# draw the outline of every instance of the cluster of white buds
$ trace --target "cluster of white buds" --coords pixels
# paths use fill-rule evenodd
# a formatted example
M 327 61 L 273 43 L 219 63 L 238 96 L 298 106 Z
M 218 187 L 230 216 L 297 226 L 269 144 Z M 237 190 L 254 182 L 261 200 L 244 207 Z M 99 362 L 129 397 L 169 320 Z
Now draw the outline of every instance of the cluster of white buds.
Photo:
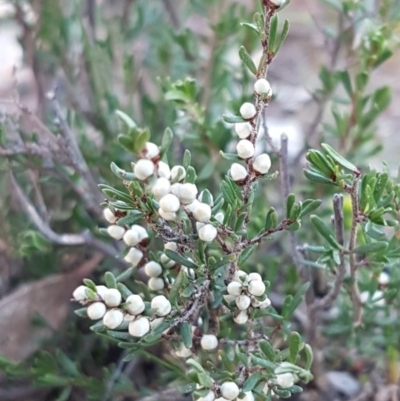
M 265 292 L 266 288 L 259 273 L 251 273 L 248 275 L 243 271 L 237 270 L 232 281 L 228 284 L 227 289 L 228 294 L 223 296 L 227 303 L 235 303 L 237 310 L 235 314 L 234 321 L 239 324 L 245 324 L 248 319 L 248 310 L 250 307 L 263 309 L 269 307 L 271 303 L 268 297 L 265 296 Z

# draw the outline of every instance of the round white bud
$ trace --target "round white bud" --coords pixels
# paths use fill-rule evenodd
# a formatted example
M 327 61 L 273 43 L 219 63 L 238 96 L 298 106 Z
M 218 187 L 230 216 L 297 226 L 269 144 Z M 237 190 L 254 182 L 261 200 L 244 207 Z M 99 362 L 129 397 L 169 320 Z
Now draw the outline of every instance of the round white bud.
M 252 119 L 256 114 L 256 109 L 254 105 L 252 103 L 246 102 L 240 107 L 240 113 L 243 118 L 247 120 Z
M 378 283 L 383 286 L 387 286 L 389 283 L 390 279 L 390 275 L 387 273 L 383 271 L 382 271 L 379 276 L 378 279 Z
M 253 393 L 250 391 L 244 392 L 245 396 L 244 398 L 237 398 L 237 401 L 254 401 L 255 399 Z
M 236 123 L 234 126 L 235 131 L 237 135 L 240 139 L 245 139 L 249 137 L 252 129 L 250 124 L 248 122 L 244 122 L 242 123 Z
M 149 261 L 151 262 L 146 263 L 145 267 L 145 271 L 148 276 L 151 277 L 157 277 L 161 275 L 162 273 L 162 268 L 160 264 L 154 261 Z
M 141 243 L 148 239 L 149 237 L 147 230 L 143 227 L 139 225 L 132 225 L 131 230 L 136 231 L 139 236 L 139 242 Z
M 256 81 L 254 85 L 254 90 L 258 95 L 267 96 L 265 95 L 271 96 L 272 94 L 271 86 L 267 80 L 263 78 L 261 78 Z
M 238 387 L 236 383 L 232 382 L 225 382 L 220 386 L 221 395 L 225 398 L 229 400 L 233 400 L 236 399 L 240 392 Z
M 227 289 L 228 294 L 232 295 L 237 296 L 241 295 L 242 289 L 242 284 L 236 281 L 233 281 L 228 284 Z
M 183 180 L 186 176 L 186 172 L 183 166 L 177 165 L 171 169 L 171 179 L 174 181 L 179 181 Z
M 147 284 L 149 288 L 153 291 L 159 291 L 163 289 L 164 287 L 164 280 L 161 278 L 159 278 L 151 277 L 148 282 Z
M 112 225 L 107 228 L 107 231 L 110 236 L 111 237 L 117 240 L 121 240 L 123 237 L 125 233 L 125 228 L 117 225 Z
M 178 247 L 176 243 L 174 242 L 168 242 L 164 244 L 164 248 L 168 250 L 177 251 Z
M 98 285 L 100 286 L 96 286 L 96 292 L 98 296 L 99 296 L 101 300 L 104 300 L 105 298 L 106 292 L 107 294 L 108 289 L 107 287 L 103 285 Z
M 256 296 L 260 296 L 264 294 L 266 288 L 264 283 L 261 281 L 255 280 L 253 280 L 249 282 L 248 287 L 248 292 L 253 295 Z
M 122 311 L 118 309 L 114 309 L 107 311 L 103 317 L 103 325 L 110 329 L 114 329 L 121 325 L 122 321 L 123 323 L 124 316 Z
M 236 298 L 236 304 L 239 310 L 247 310 L 249 307 L 251 303 L 251 299 L 249 296 L 245 295 L 241 295 Z
M 154 172 L 155 166 L 154 168 L 154 163 L 150 160 L 144 159 L 140 159 L 135 165 L 134 169 L 134 173 L 136 177 L 140 180 L 145 180 L 151 176 Z
M 230 174 L 232 178 L 235 182 L 241 182 L 245 180 L 248 174 L 247 170 L 245 167 L 238 163 L 233 163 L 231 166 L 230 170 Z
M 199 203 L 195 208 L 193 212 L 193 215 L 196 220 L 204 223 L 209 221 L 211 216 L 211 207 L 207 204 L 203 203 Z
M 223 212 L 219 212 L 214 216 L 217 221 L 221 224 L 223 224 L 224 217 L 224 213 Z
M 280 387 L 285 389 L 286 388 L 292 387 L 294 384 L 294 378 L 293 374 L 288 372 L 289 373 L 285 373 L 279 374 L 276 376 L 276 381 L 277 383 Z
M 145 145 L 145 148 L 143 152 L 146 159 L 150 159 L 151 160 L 159 156 L 160 152 L 159 146 L 151 142 L 147 142 Z
M 209 204 L 212 208 L 214 205 L 214 200 L 212 194 L 208 192 L 209 199 L 207 199 L 206 193 L 204 190 L 199 194 L 198 199 L 200 202 Z M 207 200 L 208 202 L 208 203 L 206 202 Z
M 165 320 L 162 316 L 161 318 L 157 318 L 153 319 L 150 323 L 151 330 L 154 330 L 155 329 L 162 324 Z
M 246 285 L 248 284 L 248 277 L 247 273 L 241 270 L 237 270 L 234 275 L 233 280 L 243 284 Z
M 140 338 L 147 334 L 150 330 L 150 323 L 148 318 L 143 316 L 130 322 L 129 325 L 128 331 L 131 336 Z
M 224 295 L 223 296 L 224 299 L 228 304 L 235 301 L 237 296 L 228 294 L 226 294 Z
M 170 192 L 174 195 L 178 197 L 179 197 L 180 192 L 182 185 L 181 183 L 175 183 L 171 185 Z
M 177 214 L 174 212 L 168 212 L 164 211 L 161 207 L 160 209 L 159 207 L 158 212 L 160 216 L 160 217 L 167 221 L 176 221 L 177 217 Z
M 151 308 L 156 309 L 156 315 L 162 317 L 168 315 L 171 311 L 171 304 L 169 300 L 163 295 L 159 295 L 159 296 L 154 297 L 151 302 Z
M 155 184 L 152 188 L 152 192 L 154 196 L 157 201 L 161 199 L 161 198 L 169 193 L 170 193 L 171 186 L 170 181 L 166 178 L 162 177 L 158 178 Z
M 95 302 L 90 305 L 89 305 L 87 309 L 87 313 L 88 317 L 92 320 L 96 320 L 100 319 L 105 315 L 106 311 L 106 306 L 101 302 Z
M 139 264 L 143 257 L 143 252 L 136 248 L 132 247 L 124 258 L 124 260 L 131 264 L 132 264 L 133 267 L 135 267 Z
M 237 152 L 239 157 L 243 159 L 247 159 L 250 158 L 254 155 L 255 149 L 253 144 L 249 140 L 245 139 L 239 141 L 236 147 Z
M 268 154 L 264 153 L 265 154 L 261 154 L 255 158 L 253 165 L 253 169 L 259 173 L 262 174 L 266 174 L 270 170 L 271 164 L 271 160 Z
M 114 224 L 118 219 L 111 210 L 110 208 L 106 208 L 104 209 L 103 210 L 103 215 L 104 217 L 109 223 Z
M 203 397 L 197 398 L 197 401 L 214 401 L 215 399 L 215 395 L 213 391 L 211 391 L 208 393 Z
M 262 281 L 262 278 L 260 274 L 255 272 L 253 272 L 248 275 L 247 280 L 249 282 L 253 280 L 260 281 Z
M 248 320 L 248 315 L 246 310 L 241 310 L 238 315 L 234 317 L 233 321 L 234 320 L 237 324 L 245 324 Z
M 209 351 L 216 349 L 218 346 L 218 340 L 216 336 L 211 334 L 206 334 L 208 335 L 203 335 L 201 339 L 201 346 L 204 350 Z
M 214 240 L 216 238 L 217 234 L 217 230 L 213 225 L 209 224 L 206 224 L 198 230 L 198 234 L 200 239 L 205 242 L 210 242 Z
M 119 306 L 122 300 L 122 298 L 121 294 L 118 289 L 113 288 L 109 288 L 106 292 L 104 296 L 104 301 L 107 306 L 111 307 L 115 307 Z
M 177 196 L 176 196 L 172 194 L 167 194 L 161 198 L 159 203 L 161 209 L 166 212 L 176 212 L 179 210 L 180 206 L 180 202 Z
M 127 230 L 124 235 L 123 237 L 123 241 L 124 241 L 126 245 L 131 246 L 136 246 L 139 242 L 139 236 L 137 232 L 133 230 Z
M 140 295 L 136 294 L 131 294 L 126 300 L 126 305 L 125 307 L 128 312 L 133 315 L 138 315 L 142 313 L 145 309 L 145 305 L 143 300 Z
M 181 203 L 187 205 L 187 204 L 191 204 L 196 198 L 198 191 L 198 190 L 195 184 L 189 183 L 185 183 L 180 186 L 180 188 L 178 196 Z
M 175 266 L 176 262 L 170 259 L 165 253 L 161 254 L 160 259 L 161 264 L 166 268 L 171 268 Z
M 165 162 L 161 161 L 160 160 L 157 164 L 157 175 L 162 178 L 170 179 L 171 175 L 171 171 L 169 167 Z
M 178 357 L 183 358 L 187 358 L 191 356 L 192 355 L 192 351 L 189 349 L 185 347 L 183 343 L 181 343 L 179 347 L 175 352 Z
M 86 290 L 87 287 L 83 285 L 80 285 L 74 290 L 72 295 L 74 300 L 77 301 L 83 301 L 87 299 Z

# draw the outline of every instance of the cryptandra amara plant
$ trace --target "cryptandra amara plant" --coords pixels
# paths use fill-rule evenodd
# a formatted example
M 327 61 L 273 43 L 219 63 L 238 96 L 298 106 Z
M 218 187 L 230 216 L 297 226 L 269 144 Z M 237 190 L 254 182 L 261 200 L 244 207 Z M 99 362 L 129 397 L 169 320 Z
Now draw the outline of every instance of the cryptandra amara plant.
M 162 341 L 170 341 L 175 349 L 175 356 L 186 360 L 187 368 L 185 392 L 192 392 L 195 400 L 209 401 L 269 399 L 273 396 L 285 398 L 303 389 L 294 383 L 311 381 L 312 348 L 303 342 L 299 334 L 290 330 L 290 318 L 303 300 L 309 282 L 300 287 L 295 295 L 286 297 L 279 313 L 273 308 L 267 295 L 268 283 L 256 272 L 246 273 L 246 261 L 260 244 L 277 232 L 287 230 L 292 235 L 301 227 L 301 218 L 317 209 L 321 202 L 311 199 L 298 203 L 285 187 L 286 215 L 279 223 L 276 211 L 272 207 L 267 214 L 264 228 L 253 236 L 249 235 L 252 204 L 261 180 L 276 178 L 276 174 L 268 175 L 271 165 L 269 154 L 257 152 L 257 139 L 265 110 L 271 100 L 272 92 L 267 76 L 268 68 L 285 39 L 289 28 L 287 20 L 279 34 L 277 12 L 289 1 L 263 0 L 263 12 L 255 15 L 254 24 L 244 24 L 259 36 L 263 51 L 258 68 L 243 46 L 239 53 L 242 61 L 256 77 L 253 102 L 246 102 L 240 108 L 240 116 L 224 116 L 225 122 L 233 123 L 238 139 L 236 154 L 220 154 L 233 162 L 216 197 L 206 188 L 199 191 L 196 185 L 196 171 L 191 165 L 191 153 L 186 149 L 181 165 L 169 166 L 166 153 L 172 141 L 172 130 L 166 129 L 160 146 L 151 142 L 148 130 L 139 128 L 132 119 L 122 112 L 117 112 L 128 132 L 119 136 L 119 142 L 138 156 L 130 172 L 121 169 L 112 162 L 111 169 L 122 181 L 128 192 L 105 185 L 99 186 L 108 199 L 104 206 L 104 217 L 111 225 L 102 231 L 114 239 L 123 241 L 127 247 L 123 258 L 132 266 L 116 278 L 110 271 L 105 276 L 106 287 L 87 280 L 73 292 L 73 299 L 83 305 L 77 314 L 99 321 L 92 328 L 120 341 L 120 346 L 129 350 L 128 358 L 132 358 L 136 351 Z M 309 324 L 320 309 L 332 305 L 343 286 L 345 274 L 345 257 L 349 256 L 351 283 L 348 289 L 354 304 L 357 325 L 361 320 L 362 302 L 355 277 L 359 264 L 355 254 L 370 252 L 371 247 L 356 248 L 357 227 L 369 217 L 372 222 L 379 224 L 388 206 L 374 207 L 371 196 L 362 203 L 359 199 L 360 171 L 325 144 L 323 152 L 309 151 L 306 175 L 310 180 L 338 186 L 351 195 L 353 215 L 349 246 L 344 248 L 342 201 L 340 194 L 334 197 L 334 231 L 317 216 L 310 217 L 315 229 L 327 242 L 326 248 L 299 247 L 294 253 L 320 252 L 339 268 L 332 290 L 323 298 L 309 307 Z M 386 176 L 372 172 L 363 182 L 365 187 L 380 182 L 376 195 L 380 199 L 388 181 Z M 287 181 L 287 138 L 283 137 L 280 153 L 282 182 Z M 147 285 L 131 279 L 132 289 L 122 284 L 142 267 L 149 278 Z M 266 335 L 262 334 L 262 321 L 274 321 L 277 329 Z M 278 330 L 288 348 L 275 348 L 272 340 Z M 372 247 L 375 253 L 387 247 L 380 241 Z

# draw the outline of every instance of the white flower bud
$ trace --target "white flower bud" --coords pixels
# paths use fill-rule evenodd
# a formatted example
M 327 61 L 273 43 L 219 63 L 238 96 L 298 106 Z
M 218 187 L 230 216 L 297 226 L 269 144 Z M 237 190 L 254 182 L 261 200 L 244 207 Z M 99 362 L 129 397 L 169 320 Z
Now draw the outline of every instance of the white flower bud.
M 170 193 L 171 187 L 170 181 L 166 178 L 162 177 L 158 178 L 155 184 L 152 188 L 152 192 L 154 196 L 157 201 L 161 199 L 161 198 L 169 193 Z
M 161 254 L 160 259 L 161 264 L 166 268 L 171 268 L 175 266 L 176 262 L 167 257 L 167 255 L 165 254 Z
M 140 338 L 147 334 L 150 330 L 150 326 L 149 319 L 146 317 L 142 316 L 135 320 L 130 322 L 129 325 L 128 331 L 131 336 Z
M 148 276 L 154 278 L 160 276 L 162 273 L 162 268 L 160 264 L 154 261 L 149 261 L 151 262 L 146 263 L 145 267 L 145 271 Z
M 243 182 L 246 178 L 248 174 L 247 170 L 245 167 L 238 163 L 233 163 L 231 166 L 230 170 L 230 175 L 235 182 Z
M 143 257 L 143 252 L 136 248 L 132 247 L 124 258 L 125 261 L 132 264 L 133 267 L 135 267 L 139 264 Z
M 175 352 L 178 357 L 183 358 L 187 358 L 191 356 L 192 355 L 192 351 L 189 349 L 185 347 L 183 343 L 181 343 L 179 347 Z
M 208 335 L 203 335 L 201 339 L 201 346 L 204 350 L 209 351 L 216 349 L 218 346 L 218 340 L 216 336 L 211 334 L 206 334 Z
M 174 212 L 167 212 L 160 208 L 159 207 L 158 212 L 160 216 L 160 217 L 167 221 L 176 221 L 177 219 L 177 214 Z
M 157 318 L 153 319 L 150 323 L 151 330 L 154 330 L 155 329 L 162 324 L 165 320 L 162 316 L 161 318 Z
M 247 278 L 247 281 L 250 282 L 253 280 L 260 281 L 262 281 L 262 278 L 260 274 L 255 272 L 253 272 L 249 274 Z
M 203 203 L 206 203 L 212 207 L 214 206 L 214 201 L 213 197 L 211 193 L 208 193 L 208 196 L 206 196 L 206 192 L 204 190 L 199 194 L 198 199 L 199 201 Z M 207 199 L 208 198 L 210 199 Z
M 253 169 L 259 173 L 262 174 L 266 174 L 270 170 L 271 164 L 271 160 L 268 154 L 264 153 L 265 154 L 261 154 L 255 158 L 253 165 Z
M 154 297 L 151 302 L 151 308 L 152 308 L 157 310 L 156 315 L 162 317 L 168 315 L 171 311 L 171 304 L 169 300 L 163 295 L 159 295 L 159 296 Z
M 171 193 L 179 198 L 179 196 L 182 185 L 181 183 L 175 183 L 171 185 L 170 191 Z
M 265 96 L 267 95 L 270 97 L 272 94 L 271 86 L 267 80 L 263 78 L 261 78 L 256 81 L 254 85 L 254 91 L 259 95 Z
M 220 386 L 221 395 L 225 398 L 229 400 L 233 400 L 236 399 L 240 392 L 238 387 L 236 383 L 232 382 L 225 382 Z
M 276 381 L 277 383 L 280 387 L 285 389 L 286 388 L 292 387 L 294 384 L 294 378 L 293 374 L 288 372 L 289 373 L 285 373 L 279 374 L 276 376 Z
M 206 224 L 198 230 L 198 233 L 199 237 L 202 241 L 209 242 L 213 241 L 216 238 L 217 234 L 217 230 L 214 226 L 210 224 Z
M 266 299 L 262 301 L 258 301 L 256 298 L 252 298 L 251 303 L 252 307 L 257 308 L 264 309 L 270 306 L 271 304 L 271 302 L 269 298 L 264 298 Z
M 198 190 L 195 184 L 189 183 L 185 183 L 181 185 L 178 196 L 181 203 L 185 205 L 190 204 L 195 200 L 198 192 Z
M 158 146 L 155 144 L 151 142 L 147 142 L 145 145 L 145 148 L 143 152 L 146 159 L 150 159 L 151 160 L 155 158 L 160 155 L 160 150 Z
M 227 289 L 228 294 L 232 295 L 237 296 L 241 295 L 242 289 L 242 284 L 236 281 L 233 281 L 228 284 Z
M 246 285 L 248 284 L 248 277 L 247 273 L 241 270 L 237 270 L 234 275 L 233 280 L 243 284 Z
M 266 287 L 265 289 L 265 284 L 261 281 L 255 280 L 253 280 L 249 282 L 248 287 L 248 292 L 252 295 L 256 296 L 260 296 L 264 294 Z
M 379 284 L 383 286 L 387 286 L 389 284 L 390 278 L 389 274 L 383 271 L 382 271 L 379 276 L 378 279 Z
M 122 311 L 118 309 L 114 309 L 107 311 L 103 317 L 103 325 L 110 329 L 114 329 L 121 325 L 122 321 L 123 323 L 124 316 Z
M 249 140 L 245 139 L 239 141 L 236 147 L 237 152 L 239 157 L 243 159 L 247 159 L 252 157 L 254 154 L 255 150 L 254 146 Z
M 214 401 L 215 399 L 215 395 L 213 391 L 210 391 L 208 394 L 203 397 L 198 398 L 197 401 Z
M 193 215 L 196 220 L 203 223 L 208 222 L 211 216 L 211 207 L 207 204 L 203 203 L 199 203 L 195 208 L 193 212 Z
M 87 287 L 83 285 L 81 285 L 75 289 L 72 295 L 74 300 L 77 301 L 83 301 L 87 299 L 86 290 Z
M 224 300 L 228 303 L 234 302 L 235 301 L 237 296 L 228 294 L 224 294 L 226 295 L 223 295 Z
M 247 120 L 251 119 L 256 116 L 256 111 L 255 107 L 252 103 L 246 102 L 240 107 L 240 113 L 243 118 Z
M 161 178 L 163 178 L 170 179 L 171 175 L 171 171 L 169 165 L 162 161 L 159 161 L 157 164 L 157 175 Z
M 104 301 L 107 306 L 111 307 L 115 307 L 119 306 L 122 300 L 122 298 L 121 294 L 118 290 L 113 288 L 109 288 L 105 294 L 104 297 Z
M 249 307 L 251 303 L 251 300 L 249 296 L 245 295 L 241 295 L 236 298 L 236 304 L 239 310 L 247 310 Z
M 142 243 L 146 241 L 149 237 L 147 230 L 143 227 L 139 225 L 132 225 L 131 230 L 136 231 L 139 237 L 139 243 Z
M 134 169 L 134 173 L 136 177 L 140 180 L 145 180 L 151 176 L 154 172 L 155 166 L 154 168 L 154 163 L 150 160 L 144 159 L 140 159 L 135 165 Z
M 238 315 L 234 317 L 233 321 L 234 320 L 237 324 L 245 324 L 248 320 L 248 315 L 246 310 L 241 310 Z
M 96 292 L 98 296 L 99 296 L 101 300 L 104 300 L 105 298 L 106 292 L 107 294 L 108 289 L 107 287 L 103 285 L 98 285 L 100 286 L 96 286 Z
M 118 219 L 111 210 L 110 208 L 105 208 L 103 211 L 103 215 L 104 217 L 109 223 L 114 224 Z
M 221 224 L 223 224 L 224 217 L 224 213 L 223 212 L 219 212 L 214 216 L 217 221 Z
M 125 228 L 117 225 L 112 225 L 107 228 L 107 231 L 110 236 L 111 237 L 117 240 L 118 240 L 122 239 L 124 234 L 125 234 Z
M 125 307 L 128 312 L 133 315 L 138 315 L 142 313 L 145 309 L 145 305 L 143 300 L 141 296 L 137 294 L 131 294 L 126 300 L 126 305 Z
M 164 248 L 168 250 L 177 251 L 178 247 L 176 243 L 174 242 L 168 242 L 164 244 Z
M 241 139 L 245 139 L 249 137 L 251 133 L 251 126 L 249 123 L 245 122 L 243 123 L 236 123 L 234 126 L 235 131 L 239 138 Z
M 182 181 L 186 176 L 186 172 L 183 166 L 177 165 L 171 169 L 171 179 L 174 181 Z
M 180 206 L 180 202 L 177 196 L 176 196 L 172 194 L 167 194 L 161 198 L 159 203 L 161 209 L 166 212 L 176 212 L 179 210 Z
M 254 401 L 255 399 L 253 393 L 250 391 L 244 392 L 245 396 L 244 398 L 237 398 L 237 401 Z
M 89 305 L 87 309 L 87 313 L 88 317 L 92 320 L 96 320 L 100 319 L 105 315 L 106 311 L 106 306 L 101 302 L 95 302 L 90 305 Z
M 126 245 L 131 246 L 136 246 L 139 242 L 139 236 L 137 232 L 133 230 L 127 230 L 124 235 L 123 237 L 123 241 L 124 241 Z
M 153 277 L 151 278 L 150 278 L 147 284 L 149 288 L 153 291 L 159 291 L 163 289 L 164 287 L 164 280 L 161 278 L 157 278 Z

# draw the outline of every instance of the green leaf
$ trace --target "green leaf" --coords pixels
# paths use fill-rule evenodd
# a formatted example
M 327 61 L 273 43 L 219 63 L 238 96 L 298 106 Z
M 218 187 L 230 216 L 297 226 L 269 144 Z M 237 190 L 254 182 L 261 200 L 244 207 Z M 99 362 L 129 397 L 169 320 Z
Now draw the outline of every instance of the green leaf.
M 266 358 L 272 362 L 275 362 L 276 358 L 276 355 L 274 350 L 272 346 L 269 341 L 264 340 L 260 340 L 262 341 L 259 341 L 259 345 L 260 349 L 266 357 Z
M 330 146 L 328 144 L 322 143 L 321 146 L 328 155 L 341 166 L 346 169 L 358 174 L 359 174 L 359 171 L 356 166 L 355 166 L 351 163 L 345 159 Z
M 240 116 L 232 115 L 223 114 L 225 115 L 222 116 L 224 121 L 228 123 L 240 123 L 245 122 L 247 121 Z
M 240 58 L 249 70 L 254 74 L 258 73 L 257 72 L 257 69 L 251 57 L 248 53 L 244 46 L 241 46 L 239 50 L 239 56 Z
M 305 201 L 304 201 L 302 205 L 302 209 L 299 216 L 300 218 L 306 215 L 311 213 L 315 210 L 321 205 L 322 201 L 323 200 L 315 200 L 309 199 Z
M 120 110 L 116 110 L 116 113 L 122 122 L 123 121 L 128 129 L 129 130 L 133 128 L 136 128 L 137 126 L 136 124 L 131 117 L 130 117 L 125 113 Z
M 292 332 L 290 335 L 289 340 L 289 350 L 290 354 L 289 361 L 294 364 L 296 363 L 300 349 L 301 342 L 301 338 L 300 334 L 296 332 Z
M 116 279 L 113 273 L 108 271 L 108 272 L 105 273 L 104 277 L 106 285 L 109 288 L 116 288 L 117 284 Z
M 183 322 L 180 327 L 180 332 L 184 346 L 187 348 L 191 348 L 193 344 L 192 343 L 192 333 L 191 326 L 189 323 L 185 322 Z
M 372 253 L 384 251 L 388 246 L 388 243 L 383 241 L 376 241 L 378 242 L 373 242 L 366 244 L 361 245 L 354 249 L 352 253 L 363 254 Z
M 167 127 L 164 132 L 161 143 L 160 150 L 160 157 L 163 157 L 167 152 L 169 148 L 172 143 L 173 139 L 173 134 L 172 130 L 168 127 Z
M 188 267 L 186 268 L 198 269 L 198 265 L 176 252 L 168 249 L 167 248 L 164 252 L 167 256 L 169 258 L 181 265 L 184 266 Z
M 322 219 L 315 215 L 311 215 L 310 219 L 313 225 L 321 236 L 325 239 L 328 244 L 335 249 L 341 249 L 340 245 L 337 241 L 334 235 L 332 228 L 325 223 Z

